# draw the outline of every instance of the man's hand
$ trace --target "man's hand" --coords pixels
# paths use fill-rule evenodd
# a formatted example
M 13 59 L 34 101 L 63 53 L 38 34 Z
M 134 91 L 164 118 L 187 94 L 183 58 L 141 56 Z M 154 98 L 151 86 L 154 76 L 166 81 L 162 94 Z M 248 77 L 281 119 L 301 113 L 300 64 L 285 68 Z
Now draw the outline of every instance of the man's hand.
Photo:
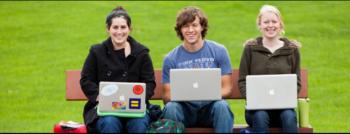
M 232 75 L 230 74 L 225 75 L 221 76 L 221 80 L 222 84 L 221 94 L 223 98 L 229 97 L 231 95 L 232 81 Z
M 163 103 L 165 104 L 170 101 L 170 84 L 169 83 L 167 84 L 163 84 Z

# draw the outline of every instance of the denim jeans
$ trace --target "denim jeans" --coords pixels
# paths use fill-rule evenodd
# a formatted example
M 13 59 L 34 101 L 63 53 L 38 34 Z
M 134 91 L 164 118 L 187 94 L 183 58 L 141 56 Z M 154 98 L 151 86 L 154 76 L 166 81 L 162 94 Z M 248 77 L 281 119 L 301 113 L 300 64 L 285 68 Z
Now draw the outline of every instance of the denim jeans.
M 225 100 L 218 101 L 203 101 L 181 102 L 168 102 L 165 106 L 163 113 L 163 118 L 167 119 L 171 119 L 175 121 L 181 122 L 187 127 L 213 127 L 217 133 L 232 133 L 232 131 L 234 116 Z
M 297 123 L 296 114 L 294 110 L 295 109 L 284 109 L 282 110 L 246 110 L 245 112 L 246 122 L 251 126 L 253 130 L 252 131 L 254 132 L 265 133 L 267 132 L 269 127 L 282 127 L 283 134 L 284 133 L 297 133 Z
M 97 128 L 100 133 L 123 133 L 121 132 L 128 133 L 145 133 L 147 129 L 150 122 L 150 118 L 147 113 L 144 118 L 124 118 L 113 116 L 100 116 L 97 122 Z

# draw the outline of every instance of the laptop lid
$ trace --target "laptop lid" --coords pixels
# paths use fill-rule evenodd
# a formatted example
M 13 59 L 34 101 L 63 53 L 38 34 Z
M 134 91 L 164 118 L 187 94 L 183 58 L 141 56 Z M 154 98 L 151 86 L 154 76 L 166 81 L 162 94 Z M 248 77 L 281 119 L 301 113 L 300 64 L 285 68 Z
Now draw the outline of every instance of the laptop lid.
M 100 82 L 99 91 L 99 102 L 97 112 L 98 115 L 101 116 L 111 115 L 123 117 L 143 117 L 145 114 L 146 109 L 145 98 L 146 87 L 145 83 L 139 83 L 117 82 Z
M 296 74 L 279 74 L 277 75 L 248 75 L 246 78 L 246 109 L 250 110 L 263 109 L 276 109 L 297 108 L 297 78 Z
M 197 68 L 193 69 L 171 69 L 170 72 L 170 86 L 171 90 L 170 91 L 171 101 L 193 101 L 216 100 L 221 100 L 221 69 L 219 68 Z

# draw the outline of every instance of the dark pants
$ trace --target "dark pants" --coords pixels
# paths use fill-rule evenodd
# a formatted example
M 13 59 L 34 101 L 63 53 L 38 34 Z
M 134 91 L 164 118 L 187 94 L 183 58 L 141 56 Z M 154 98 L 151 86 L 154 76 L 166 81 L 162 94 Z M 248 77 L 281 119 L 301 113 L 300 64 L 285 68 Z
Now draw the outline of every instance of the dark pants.
M 251 128 L 252 126 L 253 132 L 265 133 L 267 132 L 269 127 L 282 127 L 283 134 L 284 133 L 297 133 L 297 121 L 296 114 L 294 110 L 295 109 L 285 109 L 281 110 L 246 110 L 245 113 L 246 121 Z

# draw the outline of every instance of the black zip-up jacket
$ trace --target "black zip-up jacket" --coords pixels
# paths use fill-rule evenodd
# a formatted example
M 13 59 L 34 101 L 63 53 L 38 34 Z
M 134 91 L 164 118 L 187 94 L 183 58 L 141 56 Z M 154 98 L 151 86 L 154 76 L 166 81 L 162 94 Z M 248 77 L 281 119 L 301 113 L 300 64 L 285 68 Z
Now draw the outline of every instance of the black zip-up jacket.
M 113 45 L 110 38 L 109 38 L 100 44 L 93 45 L 90 49 L 90 51 L 85 61 L 81 74 L 80 84 L 82 89 L 88 100 L 84 108 L 84 114 L 83 112 L 84 122 L 87 127 L 88 133 L 92 133 L 96 132 L 96 122 L 98 118 L 96 108 L 97 103 L 96 99 L 98 95 L 99 83 L 101 81 L 128 82 L 142 82 L 146 83 L 146 98 L 147 108 L 149 105 L 148 99 L 152 97 L 154 93 L 155 86 L 156 86 L 152 61 L 149 54 L 149 49 L 144 46 L 136 41 L 136 40 L 129 36 L 127 40 L 129 42 L 131 49 L 130 55 L 125 58 L 124 49 L 115 51 L 113 48 Z

